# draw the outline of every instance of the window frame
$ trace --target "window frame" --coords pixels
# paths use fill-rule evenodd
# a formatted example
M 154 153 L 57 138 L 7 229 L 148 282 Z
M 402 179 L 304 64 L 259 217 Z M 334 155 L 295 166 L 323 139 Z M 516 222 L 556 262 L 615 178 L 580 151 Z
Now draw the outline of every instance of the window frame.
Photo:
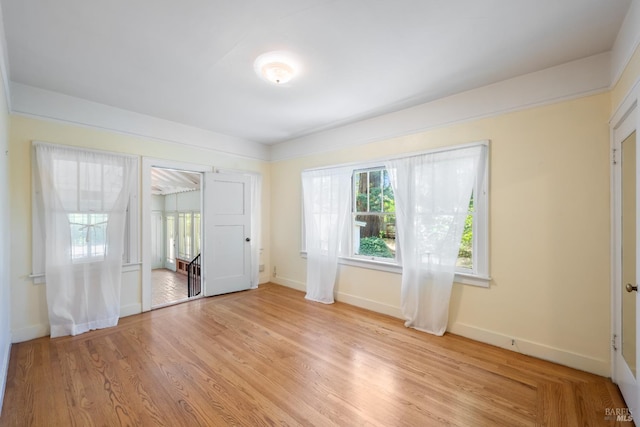
M 353 175 L 357 170 L 375 169 L 385 169 L 384 165 L 387 160 L 446 151 L 480 145 L 485 146 L 487 150 L 486 156 L 484 160 L 482 186 L 479 182 L 474 183 L 474 213 L 472 255 L 472 268 L 457 267 L 454 281 L 458 283 L 482 287 L 489 287 L 491 279 L 489 271 L 489 239 L 490 205 L 489 192 L 490 140 L 485 140 L 467 144 L 455 145 L 438 149 L 387 157 L 372 161 L 329 166 L 327 168 L 351 166 Z M 348 246 L 348 254 L 342 247 L 339 259 L 339 264 L 399 274 L 402 274 L 402 267 L 399 263 L 397 257 L 389 258 L 362 256 L 353 254 L 354 237 L 353 226 L 354 213 L 353 208 L 350 213 L 352 220 L 348 227 L 348 238 L 343 239 Z M 303 201 L 301 207 L 301 255 L 306 258 L 306 243 Z M 354 184 L 352 178 L 352 186 L 350 206 L 354 206 Z
M 136 156 L 102 150 L 98 150 L 59 144 L 54 144 L 33 140 L 31 148 L 31 167 L 32 235 L 31 242 L 32 272 L 29 276 L 35 284 L 42 284 L 46 282 L 45 271 L 44 242 L 45 238 L 43 225 L 44 213 L 41 197 L 37 196 L 39 179 L 35 149 L 35 145 L 58 145 L 74 149 L 79 151 L 103 153 L 125 157 L 131 157 L 136 159 L 136 170 L 132 172 L 136 178 L 136 183 L 130 195 L 126 211 L 125 238 L 123 249 L 123 273 L 140 264 L 139 241 L 139 212 L 138 200 L 140 184 L 139 174 L 140 166 L 140 157 Z M 73 264 L 89 264 L 102 261 L 104 257 L 89 257 L 75 260 Z M 79 212 L 79 214 L 99 213 L 101 212 Z M 35 247 L 41 247 L 37 251 Z
M 354 167 L 352 171 L 351 196 L 350 204 L 351 208 L 351 217 L 349 239 L 349 255 L 347 258 L 359 259 L 392 264 L 398 264 L 397 258 L 397 254 L 394 254 L 393 258 L 358 254 L 355 253 L 355 234 L 356 232 L 354 228 L 356 220 L 356 217 L 369 215 L 383 217 L 386 215 L 391 215 L 396 216 L 396 212 L 384 212 L 384 185 L 381 189 L 381 212 L 369 211 L 365 212 L 361 211 L 357 211 L 357 201 L 355 197 L 356 187 L 356 183 L 355 178 L 356 174 L 367 172 L 367 177 L 369 177 L 371 172 L 380 171 L 382 175 L 381 182 L 385 182 L 383 176 L 388 173 L 384 165 L 379 165 L 374 167 L 358 168 Z M 367 205 L 370 206 L 370 193 L 367 198 Z

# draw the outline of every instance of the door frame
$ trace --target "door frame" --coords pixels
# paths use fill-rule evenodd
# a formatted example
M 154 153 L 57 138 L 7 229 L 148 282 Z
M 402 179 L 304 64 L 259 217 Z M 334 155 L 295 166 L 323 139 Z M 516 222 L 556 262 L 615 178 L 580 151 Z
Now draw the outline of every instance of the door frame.
M 142 195 L 141 200 L 142 206 L 141 227 L 142 231 L 141 235 L 142 241 L 141 248 L 142 298 L 142 312 L 151 311 L 152 299 L 151 260 L 151 169 L 154 167 L 181 170 L 198 173 L 212 172 L 214 170 L 213 166 L 204 165 L 149 157 L 142 157 Z M 203 191 L 201 191 L 201 206 L 203 206 Z
M 636 406 L 640 395 L 640 377 L 636 379 L 634 389 L 628 390 L 629 384 L 624 383 L 630 373 L 624 374 L 626 365 L 622 359 L 621 314 L 622 295 L 621 258 L 621 246 L 622 242 L 620 217 L 621 211 L 621 168 L 617 166 L 621 159 L 621 144 L 633 131 L 640 132 L 640 109 L 638 105 L 638 96 L 640 92 L 640 82 L 637 82 L 613 113 L 609 122 L 610 132 L 610 190 L 611 198 L 610 202 L 611 228 L 610 258 L 611 266 L 610 290 L 611 294 L 611 326 L 612 330 L 610 351 L 611 357 L 611 379 L 617 384 L 623 393 L 627 390 L 627 398 L 631 397 L 635 400 L 626 402 L 629 408 Z M 640 162 L 637 161 L 637 174 L 640 169 Z M 640 255 L 640 248 L 637 249 L 636 260 Z M 640 334 L 640 329 L 636 328 L 636 335 Z M 639 315 L 636 319 L 636 325 L 640 319 Z M 637 338 L 636 343 L 636 348 L 640 342 Z M 640 354 L 637 352 L 636 359 Z M 636 191 L 640 190 L 638 185 Z M 637 207 L 640 200 L 637 200 Z M 640 315 L 640 310 L 636 313 Z M 619 366 L 621 362 L 624 366 Z

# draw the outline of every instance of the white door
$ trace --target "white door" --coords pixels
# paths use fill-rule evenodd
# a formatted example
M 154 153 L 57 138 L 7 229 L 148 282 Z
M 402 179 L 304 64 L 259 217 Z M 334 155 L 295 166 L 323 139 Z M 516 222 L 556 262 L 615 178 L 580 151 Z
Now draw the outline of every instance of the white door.
M 640 223 L 639 208 L 640 198 L 638 194 L 640 187 L 638 181 L 640 169 L 637 167 L 639 150 L 637 150 L 635 125 L 636 121 L 636 109 L 614 130 L 615 164 L 614 175 L 615 189 L 614 221 L 615 225 L 615 246 L 614 313 L 615 319 L 614 356 L 614 377 L 632 414 L 638 414 L 640 410 L 640 383 L 638 379 L 638 356 L 640 356 L 638 335 L 638 323 L 640 310 L 638 293 L 640 256 L 639 239 Z
M 164 268 L 164 224 L 162 214 L 162 212 L 154 211 L 151 214 L 151 269 Z
M 205 232 L 203 257 L 204 271 L 203 275 L 205 296 L 209 296 L 250 289 L 251 270 L 250 219 L 251 215 L 250 196 L 250 178 L 242 175 L 205 173 L 204 193 L 204 215 L 203 219 Z

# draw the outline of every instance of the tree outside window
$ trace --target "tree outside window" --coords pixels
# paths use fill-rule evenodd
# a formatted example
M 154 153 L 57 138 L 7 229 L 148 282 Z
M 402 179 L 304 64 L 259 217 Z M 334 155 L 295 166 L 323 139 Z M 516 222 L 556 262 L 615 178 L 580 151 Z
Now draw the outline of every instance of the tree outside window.
M 383 167 L 378 169 L 358 170 L 354 172 L 354 206 L 353 210 L 354 254 L 367 257 L 387 259 L 395 259 L 395 202 L 388 173 Z
M 393 261 L 396 257 L 396 236 L 395 232 L 396 222 L 394 193 L 389 178 L 388 171 L 384 167 L 355 170 L 353 176 L 353 221 L 352 225 L 353 235 L 353 255 L 385 261 Z M 459 268 L 469 269 L 473 268 L 473 228 L 475 217 L 474 202 L 473 195 L 469 204 L 468 215 L 465 222 L 457 264 Z

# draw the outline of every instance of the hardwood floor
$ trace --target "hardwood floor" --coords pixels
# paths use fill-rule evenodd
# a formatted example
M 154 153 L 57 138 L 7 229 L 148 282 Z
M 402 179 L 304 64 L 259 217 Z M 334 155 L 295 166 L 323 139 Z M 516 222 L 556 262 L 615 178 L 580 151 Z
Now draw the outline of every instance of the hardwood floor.
M 117 327 L 51 340 L 47 338 L 12 345 L 8 379 L 0 426 L 114 426 L 118 425 L 215 426 L 235 425 L 248 426 L 274 425 L 409 426 L 451 425 L 472 426 L 586 426 L 617 425 L 604 410 L 625 407 L 616 386 L 607 379 L 452 335 L 436 337 L 404 327 L 400 320 L 342 304 L 326 305 L 305 301 L 302 293 L 270 283 L 258 289 L 189 302 L 122 319 Z

